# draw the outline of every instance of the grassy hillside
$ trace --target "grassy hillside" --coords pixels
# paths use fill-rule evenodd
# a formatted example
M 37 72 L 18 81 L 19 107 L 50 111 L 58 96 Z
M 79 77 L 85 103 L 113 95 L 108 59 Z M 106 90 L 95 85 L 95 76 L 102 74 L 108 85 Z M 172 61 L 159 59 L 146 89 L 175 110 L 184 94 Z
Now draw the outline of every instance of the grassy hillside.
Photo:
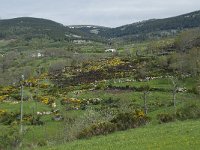
M 200 121 L 194 121 L 190 120 L 192 121 L 178 122 L 173 123 L 158 125 L 149 125 L 141 128 L 120 132 L 115 133 L 111 135 L 95 137 L 90 139 L 76 141 L 61 145 L 41 148 L 40 150 L 66 150 L 64 149 L 73 150 L 114 150 L 118 149 L 119 150 L 144 150 L 148 149 L 161 150 L 188 150 L 192 149 L 195 150 L 199 149 L 200 143 L 199 139 L 200 133 L 198 132 L 199 126 Z

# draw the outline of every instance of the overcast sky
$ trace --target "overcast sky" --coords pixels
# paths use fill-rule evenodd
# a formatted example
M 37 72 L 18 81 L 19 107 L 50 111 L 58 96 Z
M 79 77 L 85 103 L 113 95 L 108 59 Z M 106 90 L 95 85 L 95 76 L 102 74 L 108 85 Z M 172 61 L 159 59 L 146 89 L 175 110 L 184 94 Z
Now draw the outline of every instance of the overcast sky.
M 65 25 L 86 24 L 98 25 L 114 27 L 139 21 L 155 18 L 162 18 L 174 16 L 190 12 L 197 10 L 200 10 L 200 0 L 0 0 L 0 18 L 3 19 L 18 17 L 34 17 L 50 19 L 56 21 Z

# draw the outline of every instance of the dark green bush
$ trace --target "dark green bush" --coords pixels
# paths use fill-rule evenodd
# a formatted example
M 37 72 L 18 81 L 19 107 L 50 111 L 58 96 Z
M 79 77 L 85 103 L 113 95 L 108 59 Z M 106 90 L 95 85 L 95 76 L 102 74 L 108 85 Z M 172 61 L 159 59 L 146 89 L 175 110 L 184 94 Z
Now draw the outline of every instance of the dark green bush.
M 118 107 L 118 104 L 117 103 L 121 100 L 119 99 L 114 99 L 111 97 L 109 97 L 109 98 L 102 101 L 102 106 L 111 107 L 109 108 L 114 108 Z
M 21 95 L 20 97 L 19 93 L 14 93 L 10 95 L 10 96 L 16 100 L 21 100 Z
M 32 117 L 30 120 L 30 124 L 33 125 L 44 125 L 44 123 L 45 122 L 41 121 L 41 116 L 36 116 L 38 117 Z
M 11 113 L 6 113 L 2 116 L 0 118 L 0 123 L 4 124 L 5 125 L 12 125 L 13 123 L 17 123 L 17 125 L 20 121 L 20 113 L 15 112 L 17 113 L 9 112 Z M 24 114 L 23 117 L 23 124 L 30 125 L 43 125 L 44 123 L 45 122 L 41 121 L 41 117 L 39 116 L 35 117 L 31 114 Z
M 193 88 L 188 90 L 188 92 L 200 95 L 200 86 L 194 86 Z
M 192 119 L 196 119 L 200 118 L 200 106 L 196 104 L 188 104 L 186 105 L 181 108 L 177 110 L 177 118 L 181 120 Z
M 196 104 L 187 104 L 189 103 L 186 104 L 182 107 L 177 110 L 176 115 L 174 114 L 170 114 L 166 113 L 158 114 L 157 116 L 158 121 L 159 119 L 159 123 L 165 123 L 175 121 L 176 119 L 180 120 L 193 119 L 199 119 L 200 117 L 200 106 Z
M 0 140 L 0 150 L 13 149 L 17 149 L 20 145 L 21 141 L 22 143 L 23 135 L 19 134 L 19 131 L 17 127 L 9 126 L 11 127 L 7 128 L 6 129 L 1 131 Z
M 117 127 L 116 124 L 109 122 L 104 122 L 100 123 L 94 124 L 87 128 L 81 131 L 80 135 L 79 133 L 79 138 L 92 137 L 90 136 L 101 135 L 106 135 L 115 131 L 116 131 Z
M 4 124 L 5 125 L 10 125 L 15 121 L 19 120 L 19 113 L 15 113 L 11 112 L 12 113 L 7 113 L 4 115 L 0 117 L 0 123 Z
M 166 123 L 175 121 L 176 118 L 174 114 L 162 113 L 163 114 L 159 114 L 158 113 L 157 118 L 159 121 L 159 123 Z
M 43 147 L 41 146 L 46 146 L 47 145 L 47 141 L 43 140 L 42 140 L 40 141 L 39 141 L 37 145 Z
M 136 112 L 119 113 L 115 118 L 111 120 L 111 122 L 116 124 L 119 131 L 120 130 L 125 130 L 130 128 L 134 128 L 144 125 L 150 121 L 150 118 L 145 115 L 143 111 L 134 111 Z

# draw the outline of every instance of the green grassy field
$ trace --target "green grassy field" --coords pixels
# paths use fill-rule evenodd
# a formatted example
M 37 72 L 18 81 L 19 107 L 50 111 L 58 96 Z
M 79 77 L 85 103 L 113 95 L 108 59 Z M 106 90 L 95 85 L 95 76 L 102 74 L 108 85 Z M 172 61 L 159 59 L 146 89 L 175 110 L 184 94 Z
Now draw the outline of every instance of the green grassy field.
M 128 102 L 132 102 L 135 107 L 142 109 L 144 108 L 144 92 L 138 89 L 143 86 L 148 85 L 152 89 L 149 93 L 147 97 L 148 115 L 151 119 L 150 124 L 139 128 L 121 132 L 116 132 L 106 136 L 98 136 L 90 139 L 78 140 L 60 145 L 64 140 L 63 138 L 71 134 L 65 131 L 66 122 L 53 120 L 54 114 L 48 115 L 42 115 L 40 119 L 44 122 L 44 125 L 38 126 L 24 124 L 24 128 L 26 132 L 23 138 L 23 148 L 34 148 L 39 149 L 40 146 L 51 145 L 56 144 L 52 147 L 45 147 L 41 149 L 59 149 L 57 150 L 72 149 L 94 150 L 101 149 L 149 149 L 196 149 L 200 146 L 198 128 L 199 121 L 189 121 L 181 122 L 177 121 L 173 123 L 159 125 L 157 115 L 164 113 L 174 113 L 172 87 L 173 89 L 172 81 L 168 78 L 161 78 L 158 75 L 158 78 L 150 81 L 131 81 L 135 77 L 119 78 L 114 78 L 107 80 L 93 83 L 100 87 L 92 90 L 87 88 L 87 86 L 94 88 L 90 84 L 86 84 L 74 86 L 73 90 L 67 91 L 69 89 L 59 89 L 58 93 L 50 92 L 55 97 L 56 107 L 55 109 L 60 110 L 59 115 L 64 115 L 66 114 L 76 120 L 79 117 L 84 116 L 86 110 L 72 110 L 66 111 L 66 105 L 61 105 L 61 100 L 64 98 L 75 98 L 83 100 L 84 99 L 100 98 L 102 100 L 100 104 L 95 105 L 89 104 L 87 108 L 100 109 L 107 103 L 103 102 L 112 98 L 120 111 L 127 107 L 120 106 L 123 102 L 127 103 L 126 106 L 128 106 Z M 103 45 L 99 45 L 97 52 L 92 52 L 94 45 L 87 45 L 80 47 L 82 48 L 76 55 L 69 58 L 67 57 L 46 57 L 38 59 L 34 59 L 26 62 L 26 66 L 30 66 L 33 68 L 43 67 L 44 71 L 48 71 L 48 65 L 64 61 L 67 66 L 71 63 L 72 59 L 78 59 L 77 62 L 80 63 L 86 60 L 94 61 L 100 58 L 107 58 L 112 56 L 114 54 L 101 53 L 99 52 Z M 53 83 L 48 78 L 40 81 L 42 83 L 47 83 L 51 86 L 46 89 L 37 86 L 33 88 L 25 87 L 24 98 L 24 113 L 34 115 L 36 116 L 36 112 L 48 112 L 53 110 L 50 105 L 39 102 L 37 98 L 30 98 L 35 94 L 32 92 L 38 92 L 37 95 L 41 96 L 45 96 L 49 94 L 49 91 L 56 91 Z M 188 91 L 186 92 L 180 92 L 176 94 L 177 109 L 189 103 L 195 103 L 200 105 L 198 95 Z M 20 109 L 20 103 L 13 103 L 8 101 L 0 103 L 0 109 L 10 112 L 19 113 Z M 192 89 L 196 83 L 196 78 L 186 78 L 180 81 L 180 88 L 184 87 L 188 90 Z M 129 46 L 135 46 L 131 49 L 132 53 L 136 51 L 139 46 L 143 52 L 147 48 L 149 43 L 138 44 Z M 15 71 L 23 67 L 20 63 L 18 67 L 14 66 L 9 69 Z M 0 127 L 1 130 L 9 130 L 8 126 L 2 124 Z M 0 41 L 0 46 L 4 47 Z M 118 99 L 121 103 L 117 103 Z
M 67 149 L 76 150 L 89 150 L 87 149 L 95 150 L 99 150 L 103 149 L 108 150 L 122 149 L 126 150 L 139 149 L 154 149 L 169 149 L 169 150 L 173 149 L 177 150 L 181 149 L 197 149 L 200 145 L 199 138 L 200 132 L 198 132 L 199 126 L 200 121 L 193 121 L 193 120 L 181 122 L 178 121 L 173 123 L 163 124 L 158 124 L 157 115 L 160 113 L 168 113 L 174 111 L 173 106 L 155 106 L 150 104 L 157 102 L 168 104 L 172 101 L 172 92 L 162 92 L 157 91 L 151 92 L 148 96 L 148 103 L 149 111 L 148 116 L 150 116 L 152 120 L 148 125 L 138 128 L 126 131 L 116 132 L 112 134 L 106 136 L 102 136 L 94 137 L 90 139 L 78 140 L 61 145 L 56 146 L 44 147 L 40 150 L 50 149 L 55 150 L 63 150 Z M 36 146 L 38 142 L 46 142 L 51 145 L 52 141 L 59 139 L 62 135 L 60 137 L 61 132 L 64 131 L 62 122 L 56 122 L 52 121 L 52 115 L 42 117 L 42 121 L 46 122 L 44 126 L 25 126 L 28 130 L 23 140 L 25 148 L 29 147 L 29 146 L 29 142 Z M 132 101 L 137 104 L 143 107 L 142 92 L 134 92 L 129 90 L 125 91 L 100 90 L 90 91 L 86 91 L 78 95 L 77 94 L 77 98 L 101 98 L 106 99 L 110 97 L 116 99 Z M 189 93 L 177 93 L 177 108 L 189 102 L 199 103 L 198 98 L 196 95 Z M 1 103 L 0 108 L 10 111 L 19 112 L 20 104 Z M 25 101 L 24 104 L 24 111 L 27 113 L 32 113 L 34 108 L 36 107 L 36 101 Z M 37 111 L 49 111 L 50 109 L 47 105 L 37 102 Z M 152 80 L 150 86 L 156 86 L 163 85 L 163 88 L 171 88 L 167 83 L 163 84 L 158 79 L 158 82 Z M 85 112 L 79 111 L 71 111 L 66 114 L 70 115 L 81 115 Z M 142 82 L 135 82 L 140 86 L 144 83 Z M 73 97 L 72 93 L 69 93 L 68 97 Z M 37 145 L 35 149 L 40 149 Z M 35 146 L 30 146 L 32 149 Z M 2 130 L 3 128 L 0 126 Z
M 150 124 L 146 126 L 139 128 L 126 131 L 117 132 L 113 134 L 105 136 L 101 136 L 90 138 L 92 139 L 79 140 L 61 145 L 57 146 L 44 147 L 39 150 L 76 150 L 131 150 L 136 149 L 141 150 L 145 149 L 152 150 L 198 150 L 200 146 L 200 142 L 199 138 L 200 136 L 200 132 L 198 132 L 199 128 L 200 121 L 198 120 L 192 121 L 194 120 L 189 120 L 182 122 L 177 122 L 165 124 L 152 125 Z

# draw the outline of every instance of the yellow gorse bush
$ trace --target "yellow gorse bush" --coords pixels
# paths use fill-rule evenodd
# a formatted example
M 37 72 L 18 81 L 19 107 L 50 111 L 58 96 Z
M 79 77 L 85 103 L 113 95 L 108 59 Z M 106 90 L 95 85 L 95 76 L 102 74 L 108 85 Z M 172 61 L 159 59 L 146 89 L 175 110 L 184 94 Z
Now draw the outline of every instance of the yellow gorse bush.
M 49 87 L 50 85 L 46 83 L 42 83 L 38 86 L 41 88 L 45 88 L 44 89 Z
M 141 112 L 138 112 L 138 116 L 140 117 L 144 117 L 144 115 L 145 115 L 143 111 L 139 111 Z
M 135 113 L 138 118 L 143 118 L 145 115 L 144 111 L 140 110 L 136 110 Z
M 90 66 L 88 69 L 88 71 L 94 71 L 102 69 L 102 66 L 100 65 L 96 66 Z
M 9 95 L 2 95 L 4 96 L 0 96 L 0 102 L 4 101 L 4 99 L 5 101 L 8 96 Z
M 5 95 L 9 94 L 15 91 L 16 89 L 15 88 L 11 86 L 6 86 L 8 87 L 4 87 L 0 90 L 0 94 Z
M 88 63 L 88 66 L 85 68 L 82 69 L 85 71 L 95 71 L 106 68 L 107 67 L 113 67 L 126 63 L 119 58 L 117 57 L 114 58 L 106 60 L 102 60 L 98 62 L 96 62 Z
M 43 97 L 41 100 L 42 103 L 47 104 L 49 103 L 49 98 L 47 97 Z
M 8 112 L 6 110 L 0 109 L 0 117 L 6 114 Z
M 44 73 L 40 75 L 40 79 L 46 79 L 48 77 L 48 73 Z
M 38 79 L 34 78 L 31 78 L 24 81 L 24 83 L 28 85 L 33 87 L 37 85 L 38 83 Z
M 81 102 L 81 100 L 80 99 L 72 98 L 67 98 L 63 99 L 63 101 L 69 103 L 73 103 L 80 104 Z
M 119 58 L 117 57 L 110 60 L 107 60 L 107 65 L 110 66 L 116 66 L 126 63 Z
M 54 103 L 55 99 L 54 97 L 50 96 L 42 96 L 38 98 L 40 102 L 45 103 L 43 104 L 49 105 L 53 103 Z

